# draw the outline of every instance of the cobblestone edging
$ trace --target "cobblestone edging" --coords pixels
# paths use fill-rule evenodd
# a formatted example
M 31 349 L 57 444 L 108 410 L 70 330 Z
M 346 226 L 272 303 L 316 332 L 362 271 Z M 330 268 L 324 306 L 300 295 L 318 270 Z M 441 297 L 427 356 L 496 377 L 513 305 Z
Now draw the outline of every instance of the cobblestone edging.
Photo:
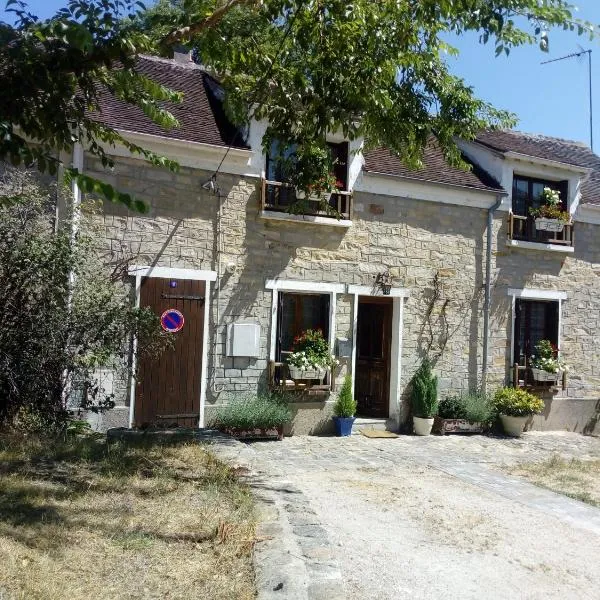
M 262 468 L 259 457 L 252 447 L 226 436 L 216 434 L 207 439 L 215 456 L 242 472 L 244 477 L 258 499 L 261 516 L 257 531 L 257 541 L 254 554 L 254 565 L 259 600 L 342 600 L 346 597 L 341 571 L 337 562 L 326 531 L 320 524 L 317 516 L 303 492 L 282 478 L 266 474 L 267 470 Z

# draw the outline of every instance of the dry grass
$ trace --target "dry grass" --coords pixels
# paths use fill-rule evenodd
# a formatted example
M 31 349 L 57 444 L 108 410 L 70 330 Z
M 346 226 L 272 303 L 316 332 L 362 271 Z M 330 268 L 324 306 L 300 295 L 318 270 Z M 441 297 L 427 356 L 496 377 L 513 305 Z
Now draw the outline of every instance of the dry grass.
M 509 470 L 512 474 L 521 476 L 540 486 L 565 495 L 569 497 L 595 506 L 600 507 L 600 460 L 579 460 L 575 459 L 565 460 L 556 455 L 547 461 L 540 463 L 521 464 Z
M 245 599 L 255 597 L 251 559 L 254 536 L 254 504 L 248 488 L 241 484 L 230 469 L 199 445 L 128 447 L 113 444 L 108 449 L 102 440 L 86 437 L 67 444 L 51 444 L 36 440 L 18 441 L 0 437 L 0 596 L 4 599 L 63 599 L 182 598 Z

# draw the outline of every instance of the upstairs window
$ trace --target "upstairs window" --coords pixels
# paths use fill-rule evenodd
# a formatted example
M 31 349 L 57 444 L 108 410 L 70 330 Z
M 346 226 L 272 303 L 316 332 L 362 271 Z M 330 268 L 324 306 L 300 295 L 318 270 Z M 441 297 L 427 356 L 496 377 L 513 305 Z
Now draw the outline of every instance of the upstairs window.
M 529 300 L 517 298 L 515 306 L 515 321 L 514 360 L 521 365 L 525 365 L 525 360 L 535 353 L 535 346 L 542 340 L 548 340 L 558 347 L 559 325 L 559 302 L 554 300 L 548 301 Z
M 285 183 L 289 180 L 289 176 L 285 171 L 285 165 L 279 158 L 291 159 L 292 163 L 295 152 L 295 146 L 291 145 L 284 147 L 279 141 L 274 141 L 267 156 L 266 165 L 266 175 L 268 180 L 272 181 Z M 338 189 L 343 190 L 348 190 L 348 157 L 349 151 L 347 142 L 337 143 L 333 143 L 329 142 L 328 145 L 333 163 L 333 172 L 338 182 Z
M 541 197 L 544 188 L 547 187 L 559 192 L 562 203 L 563 210 L 567 210 L 568 187 L 568 181 L 550 181 L 517 175 L 514 175 L 513 183 L 512 206 L 513 213 L 520 216 L 526 217 L 530 217 L 530 209 L 537 208 L 542 204 Z

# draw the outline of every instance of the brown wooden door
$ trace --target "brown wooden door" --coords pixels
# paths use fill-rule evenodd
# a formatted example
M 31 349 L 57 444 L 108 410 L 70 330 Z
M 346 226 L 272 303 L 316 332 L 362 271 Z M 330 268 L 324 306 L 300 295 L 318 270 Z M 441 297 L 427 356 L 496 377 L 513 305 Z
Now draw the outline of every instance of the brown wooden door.
M 360 298 L 358 308 L 357 339 L 357 352 L 355 386 L 355 395 L 357 402 L 357 414 L 361 416 L 381 418 L 387 418 L 389 414 L 389 391 L 390 369 L 392 311 L 392 301 L 388 298 Z
M 177 332 L 169 333 L 174 339 L 174 346 L 168 349 L 157 358 L 146 358 L 141 360 L 136 389 L 134 420 L 136 426 L 151 424 L 166 426 L 176 424 L 189 427 L 197 427 L 199 422 L 200 389 L 205 301 L 205 281 L 156 278 L 143 278 L 141 287 L 140 302 L 141 307 L 149 307 L 159 316 L 169 309 L 175 309 L 185 317 L 183 327 Z

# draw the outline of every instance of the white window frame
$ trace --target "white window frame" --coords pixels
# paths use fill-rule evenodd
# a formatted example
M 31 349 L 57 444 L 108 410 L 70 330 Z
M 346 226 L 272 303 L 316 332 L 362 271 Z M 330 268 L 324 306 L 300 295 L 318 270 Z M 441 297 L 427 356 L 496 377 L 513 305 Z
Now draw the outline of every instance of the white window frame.
M 276 279 L 268 279 L 264 288 L 272 290 L 271 320 L 269 360 L 275 361 L 276 355 L 277 331 L 277 326 L 279 307 L 279 292 L 289 292 L 324 295 L 328 293 L 330 297 L 329 324 L 329 337 L 328 342 L 333 353 L 335 350 L 335 338 L 337 294 L 345 292 L 345 285 L 337 283 L 328 283 L 311 281 Z
M 511 369 L 515 362 L 514 351 L 515 339 L 516 301 L 517 298 L 528 300 L 549 301 L 558 301 L 558 333 L 557 340 L 560 355 L 561 341 L 562 319 L 562 302 L 567 299 L 568 295 L 564 291 L 523 288 L 522 289 L 508 288 L 508 296 L 512 297 L 511 306 L 511 312 L 512 316 L 511 325 L 511 345 L 510 352 L 511 358 L 510 365 Z
M 207 371 L 208 342 L 210 306 L 211 281 L 217 281 L 217 271 L 153 266 L 130 265 L 128 269 L 128 275 L 135 277 L 135 307 L 140 308 L 141 284 L 143 278 L 165 278 L 204 281 L 206 286 L 205 291 L 204 317 L 202 347 L 200 391 L 199 428 L 203 428 L 205 424 L 205 414 Z M 134 336 L 132 352 L 132 373 L 130 384 L 129 428 L 133 426 L 135 410 L 135 393 L 136 381 L 135 374 L 137 363 L 137 338 Z

